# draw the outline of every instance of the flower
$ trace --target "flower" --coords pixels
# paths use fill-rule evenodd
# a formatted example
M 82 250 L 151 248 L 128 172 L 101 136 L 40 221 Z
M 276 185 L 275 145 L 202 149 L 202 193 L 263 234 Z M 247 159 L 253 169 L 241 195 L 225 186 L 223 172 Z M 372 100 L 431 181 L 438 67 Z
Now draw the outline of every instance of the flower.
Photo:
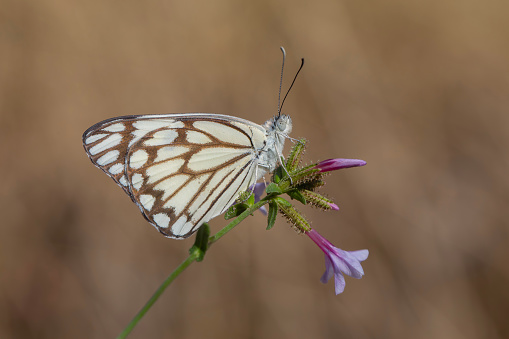
M 325 260 L 326 270 L 321 278 L 321 282 L 325 284 L 334 275 L 335 283 L 335 291 L 336 295 L 342 293 L 345 287 L 345 281 L 343 273 L 354 278 L 359 279 L 364 275 L 364 272 L 360 262 L 366 260 L 369 254 L 367 249 L 355 251 L 345 251 L 335 247 L 326 239 L 314 230 L 312 230 L 304 233 L 307 235 L 318 245 L 325 255 Z
M 266 183 L 262 182 L 263 183 L 258 183 L 254 185 L 254 190 L 252 186 L 248 189 L 252 189 L 254 194 L 255 202 L 255 203 L 259 201 L 260 200 L 262 195 L 265 193 Z M 259 208 L 259 210 L 262 214 L 267 215 L 267 210 L 265 206 L 263 206 Z
M 335 211 L 339 210 L 339 206 L 334 203 L 328 203 L 332 210 L 337 210 Z
M 316 168 L 320 170 L 320 172 L 327 172 L 337 170 L 339 169 L 353 167 L 362 166 L 366 165 L 366 162 L 362 160 L 356 159 L 346 159 L 339 158 L 335 159 L 330 159 L 324 160 L 318 163 L 315 167 Z

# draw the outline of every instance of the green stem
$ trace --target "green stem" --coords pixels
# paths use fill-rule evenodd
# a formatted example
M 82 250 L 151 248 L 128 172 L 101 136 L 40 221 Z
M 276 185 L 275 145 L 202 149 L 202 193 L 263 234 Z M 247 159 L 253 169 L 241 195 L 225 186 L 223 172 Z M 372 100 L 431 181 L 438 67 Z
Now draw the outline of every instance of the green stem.
M 194 251 L 170 274 L 148 301 L 125 328 L 117 338 L 118 339 L 126 338 L 132 330 L 158 299 L 169 285 L 189 266 L 199 257 L 199 251 Z M 218 240 L 237 225 L 248 216 L 268 202 L 269 199 L 264 198 L 247 209 L 230 223 L 214 235 L 209 238 L 209 246 Z
M 214 235 L 209 238 L 209 246 L 211 245 L 218 240 L 228 232 L 231 230 L 247 217 L 250 215 L 265 204 L 269 202 L 269 200 L 274 197 L 272 197 L 268 199 L 266 198 L 262 199 L 247 209 L 229 224 L 219 231 Z
M 132 330 L 152 306 L 158 299 L 164 291 L 178 276 L 181 273 L 193 262 L 195 261 L 197 256 L 194 252 L 188 256 L 185 261 L 180 264 L 166 279 L 143 307 L 136 315 L 117 338 L 118 339 L 122 339 L 127 337 Z

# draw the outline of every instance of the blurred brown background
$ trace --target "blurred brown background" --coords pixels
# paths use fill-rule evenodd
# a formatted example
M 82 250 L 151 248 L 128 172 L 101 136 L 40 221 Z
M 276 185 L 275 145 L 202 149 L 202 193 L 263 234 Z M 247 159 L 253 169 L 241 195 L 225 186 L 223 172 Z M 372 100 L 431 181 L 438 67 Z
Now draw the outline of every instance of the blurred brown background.
M 301 208 L 319 232 L 343 250 L 370 249 L 370 257 L 363 264 L 366 275 L 361 281 L 347 277 L 346 293 L 335 297 L 332 282 L 324 286 L 318 281 L 324 269 L 323 254 L 307 237 L 297 235 L 281 218 L 269 233 L 260 214 L 253 216 L 211 248 L 203 263 L 193 265 L 167 291 L 131 335 L 136 338 L 509 338 L 508 191 L 509 26 L 507 1 L 318 0 L 314 1 L 42 1 L 0 0 L 0 151 L 1 157 L 0 338 L 110 338 L 117 335 L 171 271 L 185 258 L 193 240 L 179 241 L 164 238 L 147 223 L 123 191 L 89 161 L 81 146 L 82 131 L 100 120 L 119 115 L 188 112 L 229 113 L 261 124 L 275 114 L 281 57 L 279 45 L 287 47 L 286 89 L 303 56 L 307 62 L 283 110 L 294 118 L 293 137 L 304 137 L 311 141 L 306 155 L 310 162 L 333 157 L 366 159 L 368 166 L 333 173 L 323 190 L 341 206 L 340 212 L 323 213 L 308 207 Z M 220 216 L 210 223 L 214 232 L 226 224 Z

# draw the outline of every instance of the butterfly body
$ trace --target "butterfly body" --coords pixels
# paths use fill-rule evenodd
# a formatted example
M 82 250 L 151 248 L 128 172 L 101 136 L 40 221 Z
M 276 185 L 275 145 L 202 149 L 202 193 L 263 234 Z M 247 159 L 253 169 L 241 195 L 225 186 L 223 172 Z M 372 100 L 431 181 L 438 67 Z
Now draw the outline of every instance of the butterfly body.
M 90 127 L 83 135 L 83 145 L 92 162 L 114 180 L 131 198 L 138 206 L 145 218 L 165 236 L 178 239 L 186 238 L 199 228 L 203 223 L 224 212 L 233 204 L 240 192 L 246 190 L 266 173 L 275 170 L 283 150 L 285 139 L 292 130 L 291 117 L 283 115 L 272 118 L 262 126 L 246 120 L 226 115 L 196 113 L 192 114 L 178 114 L 127 116 L 109 119 Z

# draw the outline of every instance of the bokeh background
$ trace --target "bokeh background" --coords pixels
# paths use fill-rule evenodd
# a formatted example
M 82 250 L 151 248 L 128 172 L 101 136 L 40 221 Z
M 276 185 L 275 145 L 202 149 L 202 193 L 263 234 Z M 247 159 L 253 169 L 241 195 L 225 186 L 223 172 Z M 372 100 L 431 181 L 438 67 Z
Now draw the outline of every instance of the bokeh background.
M 281 57 L 279 46 L 287 47 L 286 89 L 303 56 L 305 66 L 283 109 L 294 121 L 293 136 L 309 139 L 308 161 L 337 157 L 365 159 L 368 166 L 333 173 L 322 191 L 334 199 L 342 209 L 326 214 L 305 206 L 301 209 L 319 232 L 344 250 L 370 249 L 370 256 L 363 264 L 366 275 L 359 281 L 348 277 L 345 294 L 335 296 L 332 282 L 324 286 L 318 281 L 324 269 L 323 254 L 306 236 L 298 235 L 280 218 L 271 231 L 265 231 L 265 218 L 257 213 L 213 246 L 202 263 L 193 265 L 171 286 L 131 335 L 136 338 L 509 338 L 508 191 L 509 26 L 507 1 L 403 0 L 232 1 L 57 1 L 0 0 L 0 204 L 1 208 L 0 265 L 0 338 L 114 338 L 167 276 L 186 256 L 193 239 L 182 241 L 166 239 L 147 223 L 127 196 L 85 157 L 80 134 L 94 123 L 117 115 L 192 112 L 227 113 L 261 123 L 275 114 Z M 213 232 L 227 224 L 220 216 L 211 222 Z

